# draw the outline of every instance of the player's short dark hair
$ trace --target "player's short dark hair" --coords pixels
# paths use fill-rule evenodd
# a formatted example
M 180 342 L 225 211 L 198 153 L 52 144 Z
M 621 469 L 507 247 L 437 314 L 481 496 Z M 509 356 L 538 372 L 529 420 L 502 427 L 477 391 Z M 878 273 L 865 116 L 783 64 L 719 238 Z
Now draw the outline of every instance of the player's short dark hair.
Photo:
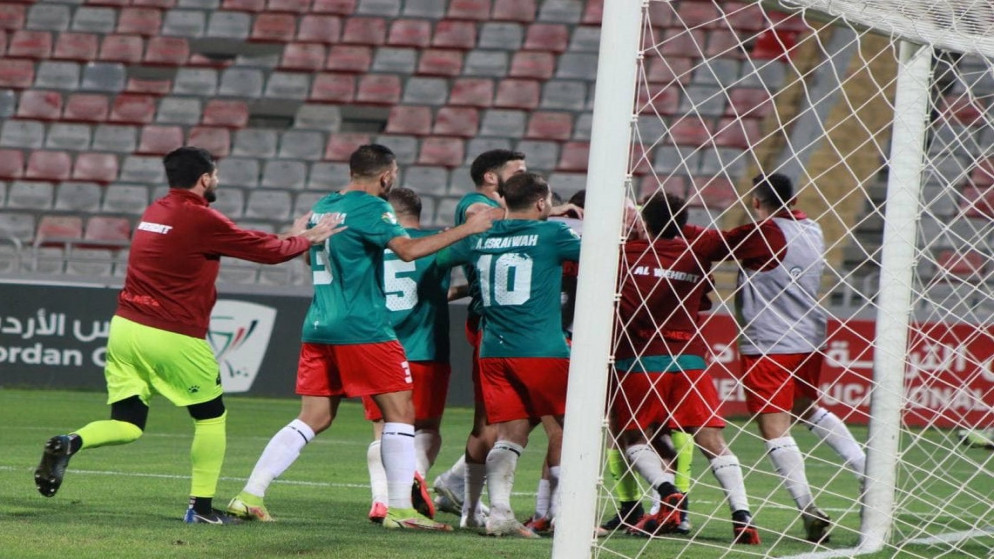
M 362 177 L 366 178 L 373 177 L 388 170 L 396 158 L 394 152 L 388 147 L 378 144 L 369 144 L 358 147 L 351 155 L 349 161 L 350 174 L 354 177 Z
M 684 199 L 676 195 L 661 191 L 657 191 L 645 199 L 641 208 L 641 215 L 649 234 L 651 238 L 660 237 L 666 239 L 677 237 L 687 222 L 686 204 Z
M 391 188 L 386 200 L 391 204 L 397 214 L 405 214 L 420 219 L 422 208 L 422 203 L 418 194 L 414 191 L 408 188 L 400 187 Z
M 760 174 L 753 178 L 753 195 L 757 197 L 763 206 L 776 210 L 786 207 L 788 203 L 794 196 L 794 188 L 791 179 L 782 173 L 774 173 L 769 175 Z
M 216 168 L 213 157 L 207 150 L 197 147 L 187 146 L 175 149 L 164 156 L 163 161 L 168 184 L 172 188 L 192 189 L 196 185 L 202 175 L 213 173 Z
M 586 192 L 585 189 L 576 192 L 571 196 L 568 202 L 577 206 L 581 208 L 585 208 L 585 196 Z
M 525 160 L 526 156 L 522 152 L 505 149 L 497 149 L 484 152 L 475 158 L 471 165 L 470 172 L 471 177 L 475 185 L 480 187 L 484 182 L 484 175 L 488 172 L 495 171 L 510 161 Z
M 507 180 L 502 191 L 506 206 L 510 210 L 519 210 L 526 209 L 532 204 L 539 200 L 548 197 L 550 192 L 549 186 L 545 178 L 537 173 L 527 172 L 516 174 Z

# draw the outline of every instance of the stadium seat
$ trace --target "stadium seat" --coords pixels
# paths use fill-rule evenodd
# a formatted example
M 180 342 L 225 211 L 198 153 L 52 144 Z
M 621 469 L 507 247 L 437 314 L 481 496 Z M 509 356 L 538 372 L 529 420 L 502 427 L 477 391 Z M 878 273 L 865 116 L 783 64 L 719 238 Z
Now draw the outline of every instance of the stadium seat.
M 307 189 L 318 189 L 324 191 L 338 189 L 347 184 L 349 177 L 349 170 L 348 163 L 342 162 L 318 162 L 312 164 L 308 178 Z
M 478 44 L 478 48 L 485 49 L 516 51 L 520 49 L 523 42 L 523 37 L 524 33 L 522 25 L 517 23 L 501 22 L 488 22 L 481 25 Z
M 49 57 L 52 51 L 53 42 L 51 34 L 46 31 L 35 31 L 19 29 L 14 32 L 9 39 L 6 54 L 7 57 L 16 58 L 44 59 Z
M 127 125 L 99 124 L 96 127 L 93 135 L 92 150 L 96 151 L 123 153 L 127 154 L 133 152 L 136 148 L 136 140 L 139 130 L 137 126 Z
M 301 17 L 299 21 L 299 28 L 296 35 L 296 40 L 303 42 L 313 42 L 327 44 L 337 43 L 341 34 L 341 18 L 334 16 L 310 14 Z
M 44 123 L 37 121 L 11 119 L 5 121 L 0 128 L 0 146 L 4 147 L 23 148 L 40 148 L 44 141 Z
M 587 178 L 587 173 L 559 172 L 554 172 L 549 177 L 548 181 L 553 190 L 564 199 L 568 199 L 576 193 L 586 188 Z
M 68 180 L 71 174 L 72 160 L 70 154 L 64 151 L 54 151 L 38 150 L 30 153 L 27 162 L 24 177 L 32 180 L 55 181 Z
M 315 76 L 308 100 L 315 102 L 336 103 L 346 104 L 351 102 L 354 97 L 356 79 L 354 75 L 346 74 L 322 73 Z
M 373 61 L 371 70 L 374 72 L 393 73 L 404 75 L 410 75 L 414 73 L 416 68 L 416 61 L 419 50 L 414 48 L 382 47 L 376 50 Z
M 118 161 L 115 155 L 107 153 L 82 153 L 77 156 L 73 170 L 72 179 L 80 181 L 90 181 L 105 184 L 116 181 L 118 173 Z
M 523 109 L 528 110 L 537 108 L 539 104 L 540 94 L 540 86 L 539 82 L 534 80 L 514 79 L 499 80 L 498 87 L 493 106 L 501 108 Z
M 567 50 L 569 41 L 569 31 L 566 25 L 558 24 L 537 23 L 531 25 L 527 28 L 523 48 L 525 50 L 541 51 L 545 52 L 562 53 Z
M 511 21 L 527 23 L 534 21 L 536 12 L 536 4 L 535 0 L 494 0 L 494 3 L 491 18 L 496 21 Z
M 372 46 L 379 46 L 385 44 L 386 40 L 386 22 L 383 18 L 371 17 L 351 17 L 346 20 L 344 26 L 341 38 L 341 42 L 347 44 L 354 44 Z
M 251 30 L 252 16 L 246 13 L 234 11 L 215 11 L 211 13 L 206 31 L 206 37 L 239 40 L 244 40 L 248 38 Z
M 95 212 L 99 210 L 102 193 L 102 188 L 94 182 L 63 182 L 58 185 L 55 199 L 54 210 L 78 212 Z
M 266 5 L 266 0 L 222 0 L 221 8 L 225 10 L 236 11 L 241 11 L 253 13 L 265 11 Z
M 740 59 L 746 55 L 746 50 L 742 41 L 735 32 L 726 28 L 727 29 L 713 29 L 708 32 L 707 44 L 705 52 L 705 55 L 709 57 L 723 57 L 727 59 Z
M 355 99 L 356 103 L 395 105 L 400 101 L 401 87 L 400 77 L 396 75 L 386 74 L 368 74 L 360 77 Z
M 83 237 L 84 240 L 105 241 L 114 241 L 125 243 L 130 240 L 131 230 L 131 223 L 129 219 L 121 217 L 99 216 L 94 216 L 87 220 Z
M 591 69 L 597 67 L 598 55 L 589 53 L 578 53 L 568 52 L 560 55 L 555 75 L 557 78 L 593 81 L 594 73 Z
M 54 196 L 54 189 L 53 184 L 49 182 L 29 181 L 15 181 L 10 184 L 7 196 L 6 207 L 13 209 L 21 209 L 37 211 L 46 211 L 51 208 Z
M 164 155 L 175 149 L 184 145 L 184 136 L 182 128 L 178 126 L 149 125 L 143 127 L 140 136 L 139 144 L 136 153 L 150 155 Z
M 25 28 L 27 6 L 23 4 L 19 4 L 11 2 L 0 4 L 0 29 L 14 31 Z
M 174 9 L 166 12 L 161 29 L 161 35 L 166 36 L 174 36 L 190 38 L 199 38 L 203 36 L 206 29 L 206 12 L 195 10 Z
M 549 52 L 527 51 L 520 51 L 513 54 L 509 73 L 509 77 L 516 78 L 530 78 L 542 80 L 548 80 L 553 76 L 555 68 L 555 56 Z
M 575 125 L 573 135 L 573 139 L 582 140 L 591 140 L 592 118 L 592 112 L 586 112 L 578 115 Z
M 501 78 L 507 74 L 508 64 L 508 58 L 507 53 L 503 51 L 485 50 L 472 50 L 467 53 L 463 69 L 463 74 L 469 76 L 494 77 Z
M 504 138 L 519 138 L 523 136 L 525 128 L 525 111 L 492 109 L 485 112 L 481 124 L 480 135 Z
M 35 246 L 50 246 L 68 241 L 77 240 L 81 239 L 83 234 L 83 221 L 81 217 L 75 216 L 61 216 L 47 215 L 40 218 L 35 238 Z
M 253 158 L 249 158 L 227 157 L 218 163 L 218 173 L 223 184 L 246 188 L 254 188 L 259 184 L 260 170 L 260 164 L 258 160 Z
M 988 258 L 976 250 L 962 250 L 947 249 L 939 252 L 936 259 L 936 266 L 942 279 L 949 281 L 962 281 L 971 282 L 982 281 L 984 275 L 985 263 Z
M 95 7 L 83 6 L 76 9 L 73 15 L 71 29 L 73 31 L 90 32 L 102 34 L 108 34 L 114 31 L 116 21 L 117 9 L 106 7 Z
M 102 207 L 102 211 L 112 213 L 119 213 L 135 215 L 142 213 L 148 204 L 148 190 L 145 186 L 135 185 L 112 184 L 105 188 L 106 190 Z
M 406 80 L 402 101 L 404 104 L 420 104 L 437 106 L 443 105 L 447 102 L 449 93 L 449 85 L 447 80 L 441 78 L 425 77 L 412 77 Z
M 573 131 L 573 114 L 565 112 L 533 112 L 530 116 L 527 129 L 525 134 L 525 138 L 543 140 L 554 140 L 565 141 L 570 139 Z
M 115 249 L 99 248 L 88 248 L 75 245 L 65 255 L 65 274 L 70 275 L 89 277 L 107 277 L 112 275 L 115 262 Z
M 34 82 L 34 88 L 46 88 L 72 91 L 80 88 L 80 76 L 82 72 L 80 65 L 74 62 L 52 61 L 42 61 L 38 63 L 35 73 Z
M 219 95 L 252 99 L 261 97 L 263 91 L 264 79 L 263 71 L 253 68 L 236 67 L 238 66 L 224 69 L 221 74 L 217 91 Z
M 34 63 L 30 60 L 25 60 L 4 58 L 0 60 L 0 88 L 4 88 L 23 89 L 31 87 L 35 76 Z
M 708 126 L 695 116 L 688 116 L 672 123 L 669 129 L 670 140 L 677 145 L 683 146 L 698 147 L 706 145 L 711 139 L 711 134 Z
M 325 134 L 320 131 L 298 130 L 288 130 L 282 133 L 279 144 L 278 158 L 285 159 L 322 160 L 325 144 Z
M 429 107 L 421 106 L 413 106 L 399 105 L 391 108 L 384 131 L 389 134 L 411 134 L 421 136 L 427 135 L 431 133 L 432 112 Z
M 445 167 L 425 166 L 410 166 L 405 168 L 403 179 L 401 183 L 405 188 L 409 188 L 422 195 L 426 194 L 435 195 L 445 195 L 447 190 L 449 179 L 449 172 Z
M 431 20 L 438 20 L 443 18 L 446 10 L 447 0 L 407 0 L 404 2 L 403 15 L 406 17 L 412 17 L 423 18 Z
M 154 37 L 159 34 L 162 24 L 162 13 L 159 9 L 140 7 L 122 7 L 119 12 L 117 27 L 116 32 L 122 34 L 135 34 L 150 37 Z
M 362 15 L 376 15 L 394 18 L 399 16 L 402 2 L 399 0 L 359 0 L 356 13 Z
M 402 168 L 415 163 L 419 154 L 419 137 L 408 135 L 398 135 L 382 134 L 374 137 L 373 142 L 383 145 L 391 149 L 394 153 L 396 157 L 398 165 Z
M 216 201 L 211 204 L 212 208 L 231 219 L 238 219 L 242 217 L 244 213 L 245 201 L 245 194 L 243 190 L 232 185 L 224 185 L 226 186 L 219 195 Z
M 789 58 L 790 51 L 797 45 L 798 35 L 796 32 L 786 31 L 780 31 L 771 27 L 759 33 L 752 43 L 752 48 L 748 55 L 752 58 L 759 60 L 777 60 Z
M 289 218 L 292 206 L 291 196 L 289 192 L 284 190 L 253 190 L 249 194 L 245 210 L 245 216 L 251 218 L 274 220 L 285 220 Z
M 255 17 L 249 37 L 250 41 L 261 42 L 287 42 L 292 41 L 296 32 L 297 20 L 295 16 L 291 14 L 277 14 L 263 13 Z
M 84 90 L 107 92 L 118 92 L 124 90 L 125 78 L 125 70 L 123 65 L 119 63 L 112 63 L 93 62 L 86 64 L 83 68 L 83 72 L 80 84 L 80 88 Z
M 151 122 L 154 118 L 156 110 L 156 102 L 154 97 L 149 95 L 121 94 L 114 99 L 108 119 L 110 122 L 114 122 L 132 124 L 146 124 Z
M 270 12 L 287 12 L 301 14 L 308 12 L 311 7 L 311 0 L 268 0 L 266 10 Z
M 311 10 L 314 13 L 324 13 L 348 16 L 354 14 L 356 6 L 356 0 L 314 0 Z
M 236 131 L 234 139 L 232 154 L 238 156 L 243 156 L 261 158 L 271 158 L 276 156 L 277 146 L 277 130 L 267 129 L 246 128 Z
M 176 0 L 131 0 L 130 4 L 134 6 L 146 7 L 162 9 L 168 9 L 173 8 L 176 4 Z
M 972 184 L 964 187 L 961 192 L 960 203 L 960 207 L 963 217 L 977 219 L 994 220 L 994 189 L 989 185 L 980 186 Z
M 269 75 L 263 95 L 267 99 L 283 99 L 302 100 L 306 99 L 311 88 L 310 73 L 286 72 L 274 72 Z
M 545 0 L 541 3 L 538 15 L 538 21 L 558 22 L 567 23 L 573 25 L 579 23 L 583 14 L 583 2 L 577 2 L 574 0 Z
M 61 122 L 57 122 L 49 126 L 46 136 L 45 145 L 46 149 L 85 150 L 90 148 L 92 131 L 90 126 L 85 124 L 78 124 Z
M 249 110 L 246 102 L 241 100 L 223 100 L 215 99 L 207 102 L 203 112 L 203 117 L 202 124 L 209 126 L 219 126 L 231 128 L 241 128 L 247 125 L 249 117 Z
M 728 27 L 751 34 L 760 31 L 768 26 L 768 17 L 761 4 L 751 3 L 735 3 L 723 7 Z
M 159 96 L 168 94 L 172 89 L 172 81 L 169 79 L 148 79 L 129 77 L 126 83 L 124 92 L 139 94 L 145 94 Z
M 157 37 L 149 38 L 146 51 L 144 55 L 143 62 L 148 65 L 181 66 L 185 64 L 189 58 L 191 53 L 190 47 L 187 39 L 180 37 Z
M 141 37 L 136 35 L 105 35 L 102 41 L 100 50 L 98 55 L 98 59 L 105 62 L 118 62 L 126 64 L 134 64 L 140 61 L 142 58 L 144 47 L 144 43 Z
M 476 108 L 466 107 L 442 107 L 438 111 L 432 133 L 438 136 L 451 136 L 467 138 L 472 138 L 478 133 L 479 125 L 479 113 Z
M 280 63 L 280 68 L 290 70 L 310 72 L 314 72 L 319 70 L 324 66 L 327 53 L 325 46 L 317 43 L 289 43 L 284 48 L 283 54 Z
M 140 183 L 154 185 L 162 185 L 165 181 L 165 174 L 160 157 L 134 156 L 126 156 L 121 166 L 119 181 L 129 183 Z
M 520 151 L 527 154 L 527 163 L 529 170 L 538 170 L 542 172 L 546 172 L 556 168 L 560 153 L 560 147 L 558 142 L 552 141 L 528 140 L 523 140 L 516 143 L 515 150 Z
M 443 76 L 450 77 L 458 76 L 462 72 L 463 62 L 463 52 L 456 50 L 430 49 L 425 49 L 421 52 L 421 56 L 418 64 L 417 73 L 423 75 Z
M 544 109 L 581 111 L 586 107 L 587 93 L 587 86 L 584 82 L 568 80 L 549 80 L 543 86 L 543 92 L 540 107 Z
M 190 97 L 181 97 L 167 96 L 160 100 L 155 122 L 162 123 L 192 125 L 197 124 L 200 120 L 202 111 L 200 98 Z
M 72 10 L 70 6 L 44 3 L 37 3 L 28 9 L 25 28 L 37 30 L 60 31 L 64 31 L 68 29 L 72 19 Z M 85 14 L 86 12 L 81 8 L 77 13 Z
M 56 41 L 52 53 L 52 59 L 69 60 L 80 62 L 93 60 L 97 56 L 99 40 L 97 34 L 85 33 L 72 33 L 67 32 L 60 33 Z
M 693 177 L 687 196 L 687 205 L 702 207 L 715 210 L 724 210 L 740 199 L 734 186 L 728 179 L 718 176 L 707 176 L 705 177 Z
M 301 189 L 305 188 L 307 173 L 307 164 L 302 161 L 278 160 L 265 161 L 260 186 L 264 188 L 285 189 Z
M 26 90 L 21 94 L 16 116 L 19 118 L 49 120 L 56 120 L 61 117 L 62 107 L 62 96 L 59 92 L 42 90 Z
M 451 19 L 461 19 L 483 21 L 490 19 L 491 9 L 491 0 L 451 0 L 446 16 Z
M 207 150 L 216 158 L 222 158 L 228 156 L 231 150 L 231 138 L 230 131 L 226 128 L 221 127 L 199 126 L 190 128 L 187 144 L 193 146 L 200 147 Z
M 465 154 L 465 148 L 463 140 L 459 138 L 445 137 L 430 137 L 422 140 L 420 154 L 417 161 L 418 165 L 439 166 L 452 168 L 462 164 Z
M 305 214 L 310 211 L 318 201 L 327 194 L 324 192 L 298 192 L 295 196 L 292 215 L 297 216 Z
M 494 94 L 494 84 L 493 80 L 484 78 L 460 78 L 453 81 L 452 91 L 449 104 L 455 106 L 468 106 L 482 108 L 487 108 L 492 105 Z
M 774 107 L 769 93 L 766 89 L 758 88 L 737 87 L 732 89 L 729 94 L 729 103 L 726 109 L 726 114 L 733 116 L 755 118 L 763 118 L 772 112 Z
M 573 171 L 577 172 L 586 171 L 589 157 L 589 150 L 590 146 L 589 142 L 580 142 L 570 141 L 564 143 L 560 157 L 556 167 L 560 171 Z
M 341 45 L 333 45 L 330 49 L 326 64 L 324 69 L 340 72 L 346 72 L 363 73 L 368 72 L 372 62 L 372 49 L 367 46 Z
M 587 25 L 600 25 L 602 21 L 604 2 L 606 0 L 587 0 L 585 4 L 581 19 L 581 23 Z
M 471 21 L 447 20 L 442 20 L 435 25 L 435 29 L 431 41 L 432 46 L 438 48 L 451 48 L 467 50 L 475 48 L 477 35 L 476 30 L 476 24 Z
M 432 39 L 432 31 L 431 24 L 428 20 L 412 19 L 397 19 L 391 24 L 387 40 L 387 44 L 393 46 L 424 48 L 428 47 Z
M 755 119 L 749 119 L 739 120 L 731 118 L 720 118 L 717 126 L 714 131 L 714 142 L 716 146 L 723 147 L 732 147 L 740 149 L 751 149 L 761 138 L 761 134 L 759 121 Z
M 637 94 L 637 102 L 636 106 L 639 114 L 656 115 L 656 114 L 665 116 L 677 114 L 680 98 L 680 88 L 676 87 L 672 87 L 667 84 L 663 84 L 644 83 L 638 85 Z
M 654 56 L 647 61 L 646 82 L 657 84 L 670 84 L 675 81 L 684 84 L 689 83 L 691 79 L 693 63 L 692 58 L 676 56 L 658 57 Z M 733 93 L 737 89 L 732 89 Z
M 431 225 L 438 227 L 450 227 L 454 222 L 455 216 L 455 212 L 458 202 L 458 198 L 446 197 L 438 199 L 436 203 L 435 218 Z
M 35 231 L 35 218 L 32 213 L 18 212 L 0 212 L 0 232 L 8 236 L 24 241 L 29 241 L 34 237 Z
M 78 93 L 68 95 L 63 113 L 63 120 L 85 122 L 102 122 L 106 120 L 110 109 L 110 101 L 108 97 L 101 94 Z
M 325 152 L 324 159 L 330 161 L 348 161 L 351 154 L 360 146 L 370 143 L 370 136 L 365 134 L 346 133 L 348 134 L 330 134 Z
M 293 126 L 296 129 L 311 129 L 325 131 L 337 132 L 341 124 L 342 120 L 341 111 L 338 107 L 325 105 L 305 103 L 298 108 L 295 115 Z

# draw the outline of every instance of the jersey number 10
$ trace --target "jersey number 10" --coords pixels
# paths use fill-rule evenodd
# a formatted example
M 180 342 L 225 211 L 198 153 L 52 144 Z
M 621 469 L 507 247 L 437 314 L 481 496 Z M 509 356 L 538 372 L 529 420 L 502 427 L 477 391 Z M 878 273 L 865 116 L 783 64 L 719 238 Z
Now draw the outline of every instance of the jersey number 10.
M 530 299 L 532 278 L 533 261 L 525 255 L 514 253 L 505 253 L 494 259 L 494 255 L 486 254 L 481 256 L 476 263 L 480 279 L 481 294 L 484 306 L 489 307 L 495 304 L 499 306 L 511 306 L 522 305 Z

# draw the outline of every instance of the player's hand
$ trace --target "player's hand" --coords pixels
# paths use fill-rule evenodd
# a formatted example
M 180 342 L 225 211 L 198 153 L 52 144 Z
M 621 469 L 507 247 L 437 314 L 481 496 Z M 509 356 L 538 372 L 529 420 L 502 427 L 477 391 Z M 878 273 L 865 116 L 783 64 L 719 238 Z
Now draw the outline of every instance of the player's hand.
M 312 227 L 303 231 L 299 235 L 305 238 L 312 244 L 318 244 L 322 243 L 330 237 L 348 228 L 341 225 L 345 217 L 338 213 L 335 213 L 326 215 Z M 310 218 L 309 214 L 303 217 Z
M 471 233 L 481 233 L 490 229 L 494 220 L 499 220 L 504 218 L 506 210 L 502 208 L 492 208 L 487 210 L 477 212 L 467 218 L 465 225 L 470 229 Z
M 550 216 L 564 216 L 571 213 L 575 215 L 579 219 L 583 219 L 584 213 L 583 208 L 571 203 L 567 203 L 557 206 L 553 206 L 550 210 Z

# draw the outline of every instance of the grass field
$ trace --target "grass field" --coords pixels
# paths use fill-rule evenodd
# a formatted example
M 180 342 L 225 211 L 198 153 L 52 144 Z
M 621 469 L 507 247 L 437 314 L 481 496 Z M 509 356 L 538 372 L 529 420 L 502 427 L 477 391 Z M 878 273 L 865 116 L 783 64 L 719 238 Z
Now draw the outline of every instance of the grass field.
M 337 424 L 310 444 L 292 468 L 272 486 L 266 503 L 279 522 L 221 528 L 181 523 L 189 487 L 188 449 L 193 431 L 187 414 L 161 399 L 154 400 L 145 436 L 135 444 L 86 451 L 74 457 L 60 494 L 50 500 L 38 495 L 31 475 L 47 438 L 105 417 L 104 395 L 96 393 L 0 389 L 0 420 L 3 452 L 0 456 L 0 558 L 97 557 L 250 557 L 463 558 L 467 557 L 526 558 L 550 557 L 552 539 L 534 541 L 486 539 L 465 530 L 453 534 L 389 533 L 365 520 L 370 500 L 364 456 L 371 432 L 357 404 L 343 404 Z M 698 486 L 691 492 L 695 529 L 693 546 L 686 537 L 648 541 L 621 535 L 604 541 L 600 556 L 634 555 L 644 548 L 645 556 L 703 558 L 790 555 L 814 551 L 814 546 L 795 539 L 802 534 L 800 524 L 784 490 L 774 491 L 774 478 L 756 440 L 743 435 L 732 444 L 747 471 L 747 484 L 765 544 L 757 548 L 729 550 L 730 527 L 720 493 L 713 488 Z M 222 507 L 240 488 L 269 437 L 298 413 L 296 400 L 228 397 L 228 450 L 216 504 Z M 831 548 L 854 546 L 860 517 L 851 503 L 856 484 L 819 450 L 820 459 L 809 461 L 808 474 L 814 488 L 823 492 L 818 501 L 839 523 Z M 514 505 L 521 518 L 530 513 L 545 445 L 543 436 L 538 432 L 520 463 Z M 443 449 L 436 470 L 441 471 L 459 456 L 471 418 L 470 410 L 456 408 L 446 412 Z M 907 547 L 901 557 L 936 557 L 951 551 L 947 545 Z M 994 545 L 990 538 L 971 542 L 960 550 L 974 556 L 989 556 Z M 708 486 L 714 482 L 698 455 L 693 474 Z M 805 430 L 795 434 L 802 448 L 810 448 L 813 441 Z M 784 538 L 770 530 L 785 531 L 795 538 Z M 440 520 L 455 522 L 456 518 L 442 513 Z

